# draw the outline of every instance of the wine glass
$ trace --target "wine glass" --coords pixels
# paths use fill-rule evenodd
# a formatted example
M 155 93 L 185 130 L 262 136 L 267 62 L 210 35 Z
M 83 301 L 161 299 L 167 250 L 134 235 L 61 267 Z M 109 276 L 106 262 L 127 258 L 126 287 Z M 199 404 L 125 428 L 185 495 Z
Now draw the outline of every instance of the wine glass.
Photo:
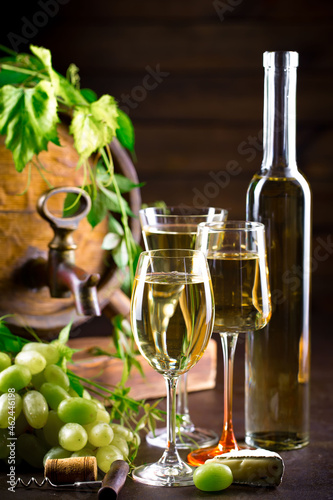
M 229 221 L 222 223 L 199 224 L 196 242 L 196 248 L 204 252 L 210 269 L 215 299 L 216 308 L 214 330 L 220 334 L 221 338 L 224 362 L 224 417 L 222 434 L 218 446 L 195 450 L 188 455 L 188 462 L 193 465 L 198 465 L 215 456 L 240 448 L 236 440 L 233 429 L 232 411 L 233 369 L 235 349 L 239 332 L 245 333 L 263 328 L 269 321 L 271 314 L 271 305 L 266 256 L 265 237 L 265 229 L 263 224 L 255 222 L 235 221 Z
M 176 409 L 175 402 L 177 382 L 180 375 L 186 372 L 200 360 L 208 344 L 214 323 L 214 301 L 210 276 L 207 262 L 202 252 L 183 249 L 166 249 L 141 253 L 136 272 L 131 300 L 131 321 L 134 337 L 141 353 L 152 367 L 165 378 L 167 389 L 167 445 L 161 459 L 155 463 L 143 465 L 133 470 L 133 478 L 143 483 L 158 486 L 184 486 L 193 484 L 193 468 L 181 460 L 176 447 L 175 436 Z
M 139 210 L 139 214 L 146 251 L 167 248 L 175 248 L 194 249 L 198 224 L 202 222 L 224 221 L 227 217 L 227 210 L 213 207 L 198 208 L 194 207 L 179 207 L 166 206 L 162 207 L 150 207 Z M 177 413 L 179 419 L 179 429 L 176 439 L 178 449 L 211 446 L 218 442 L 218 436 L 213 430 L 195 427 L 191 419 L 188 404 L 187 379 L 187 372 L 180 377 L 178 386 Z M 166 427 L 156 429 L 155 433 L 149 432 L 146 437 L 148 444 L 164 448 L 167 441 Z

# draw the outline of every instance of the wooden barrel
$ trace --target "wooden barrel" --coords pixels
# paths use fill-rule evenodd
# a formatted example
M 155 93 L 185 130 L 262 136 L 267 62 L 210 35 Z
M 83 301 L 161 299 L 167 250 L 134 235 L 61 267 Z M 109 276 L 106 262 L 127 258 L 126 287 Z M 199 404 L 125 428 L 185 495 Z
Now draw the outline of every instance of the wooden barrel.
M 22 173 L 16 173 L 11 152 L 4 146 L 4 137 L 0 137 L 0 239 L 1 243 L 0 260 L 0 315 L 10 314 L 14 316 L 7 318 L 12 330 L 22 335 L 28 325 L 44 338 L 53 336 L 73 318 L 75 326 L 89 318 L 76 315 L 73 298 L 63 299 L 50 298 L 49 288 L 30 289 L 22 283 L 21 274 L 22 267 L 28 260 L 48 256 L 48 245 L 54 234 L 49 224 L 41 218 L 36 209 L 38 198 L 50 188 L 42 178 L 46 177 L 53 187 L 66 186 L 81 186 L 83 181 L 83 169 L 76 170 L 78 155 L 73 146 L 73 138 L 68 134 L 66 126 L 61 125 L 59 131 L 60 147 L 50 143 L 48 150 L 39 154 L 40 166 L 36 159 L 32 168 L 29 188 L 26 190 L 29 180 L 28 166 Z M 93 230 L 85 218 L 80 222 L 79 227 L 73 234 L 75 242 L 78 246 L 75 257 L 77 266 L 90 273 L 99 273 L 101 278 L 98 288 L 98 298 L 101 309 L 111 303 L 116 312 L 128 313 L 129 301 L 119 289 L 123 279 L 121 274 L 101 246 L 104 236 L 108 233 L 107 221 L 102 221 Z M 111 145 L 116 170 L 134 181 L 138 182 L 136 171 L 127 153 L 115 138 Z M 129 193 L 129 203 L 133 213 L 138 213 L 141 202 L 140 190 L 136 188 Z M 139 220 L 132 217 L 130 225 L 134 239 L 139 242 L 141 234 Z

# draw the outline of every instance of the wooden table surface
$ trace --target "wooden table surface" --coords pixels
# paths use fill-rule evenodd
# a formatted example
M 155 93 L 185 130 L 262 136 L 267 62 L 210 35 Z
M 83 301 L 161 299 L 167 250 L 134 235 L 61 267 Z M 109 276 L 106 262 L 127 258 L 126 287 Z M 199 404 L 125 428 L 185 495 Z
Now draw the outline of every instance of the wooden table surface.
M 212 500 L 220 499 L 229 500 L 252 499 L 257 497 L 269 500 L 333 500 L 333 414 L 332 365 L 333 338 L 328 319 L 319 318 L 313 321 L 311 399 L 311 444 L 303 449 L 281 453 L 285 463 L 285 474 L 281 485 L 275 489 L 233 486 L 220 493 L 207 493 L 199 491 L 195 487 L 171 488 L 150 487 L 134 482 L 129 476 L 119 495 L 118 500 L 162 500 L 190 498 L 194 500 L 206 498 Z M 220 434 L 222 423 L 223 399 L 223 378 L 221 357 L 219 353 L 217 388 L 189 394 L 190 411 L 195 424 L 213 429 Z M 5 500 L 10 498 L 18 500 L 43 499 L 47 497 L 53 498 L 86 500 L 98 497 L 96 493 L 73 491 L 42 490 L 17 488 L 14 494 L 8 490 L 6 474 L 3 469 L 0 482 L 0 499 Z M 237 438 L 241 440 L 244 432 L 244 394 L 243 390 L 244 370 L 244 344 L 241 338 L 236 353 L 234 396 L 234 426 Z M 161 455 L 161 450 L 147 445 L 144 438 L 136 461 L 137 465 L 158 459 Z M 20 471 L 16 472 L 26 479 L 32 476 L 32 472 Z M 33 476 L 41 478 L 41 474 L 33 472 Z M 187 453 L 180 453 L 185 458 Z

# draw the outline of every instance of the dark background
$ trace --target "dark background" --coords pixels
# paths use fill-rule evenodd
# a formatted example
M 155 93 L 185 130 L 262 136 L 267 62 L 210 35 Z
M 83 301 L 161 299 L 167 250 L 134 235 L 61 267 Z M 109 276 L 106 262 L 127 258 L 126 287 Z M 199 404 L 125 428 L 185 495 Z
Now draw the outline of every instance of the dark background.
M 80 68 L 81 86 L 91 88 L 99 95 L 106 93 L 113 95 L 133 120 L 136 133 L 136 167 L 140 180 L 147 182 L 141 193 L 144 203 L 162 200 L 169 204 L 194 204 L 220 206 L 229 209 L 229 219 L 245 218 L 245 191 L 252 176 L 260 168 L 263 95 L 262 53 L 266 50 L 297 50 L 300 55 L 297 97 L 297 138 L 298 164 L 312 185 L 314 204 L 313 249 L 319 248 L 321 257 L 315 261 L 313 271 L 313 310 L 316 315 L 329 313 L 332 301 L 333 249 L 329 246 L 332 236 L 332 134 L 333 74 L 332 27 L 333 5 L 331 1 L 241 0 L 210 1 L 200 0 L 125 0 L 41 0 L 8 4 L 9 11 L 2 15 L 1 43 L 22 52 L 28 50 L 29 42 L 51 49 L 55 69 L 64 73 L 71 62 Z M 213 181 L 214 174 L 222 179 L 222 186 Z M 236 166 L 237 175 L 229 169 Z

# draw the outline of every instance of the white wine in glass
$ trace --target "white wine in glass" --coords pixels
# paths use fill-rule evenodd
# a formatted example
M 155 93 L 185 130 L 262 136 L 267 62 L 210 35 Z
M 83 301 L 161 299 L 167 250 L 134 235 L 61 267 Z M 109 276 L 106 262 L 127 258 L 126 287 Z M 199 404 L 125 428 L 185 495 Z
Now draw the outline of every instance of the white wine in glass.
M 134 282 L 131 300 L 131 321 L 134 337 L 141 353 L 152 367 L 165 378 L 167 390 L 167 442 L 164 453 L 158 462 L 138 467 L 133 471 L 133 478 L 143 483 L 156 486 L 185 486 L 193 484 L 193 468 L 181 460 L 177 450 L 176 439 L 176 389 L 179 376 L 185 373 L 200 360 L 209 342 L 214 322 L 214 301 L 210 276 L 207 262 L 202 252 L 178 249 L 167 249 L 147 252 L 143 252 L 140 256 Z
M 203 222 L 224 221 L 227 217 L 227 210 L 221 208 L 211 207 L 200 208 L 196 207 L 179 207 L 166 206 L 162 207 L 148 207 L 140 210 L 139 215 L 142 228 L 143 238 L 146 250 L 165 249 L 169 248 L 194 249 L 198 225 Z M 218 435 L 212 430 L 195 426 L 190 415 L 188 402 L 187 381 L 187 372 L 179 380 L 177 404 L 177 413 L 180 423 L 176 439 L 178 448 L 193 448 L 211 446 L 218 442 Z M 146 439 L 149 444 L 164 448 L 167 440 L 166 427 L 157 429 L 155 435 L 148 433 Z
M 268 322 L 271 315 L 271 304 L 266 256 L 265 235 L 264 225 L 256 222 L 236 221 L 227 221 L 223 223 L 199 224 L 196 242 L 196 247 L 205 253 L 210 270 L 215 299 L 216 309 L 214 331 L 219 333 L 221 338 L 224 363 L 224 408 L 223 429 L 221 437 L 217 446 L 197 449 L 188 455 L 189 463 L 197 466 L 218 455 L 240 448 L 235 437 L 233 427 L 232 412 L 233 373 L 234 355 L 239 333 L 248 333 L 262 329 Z

